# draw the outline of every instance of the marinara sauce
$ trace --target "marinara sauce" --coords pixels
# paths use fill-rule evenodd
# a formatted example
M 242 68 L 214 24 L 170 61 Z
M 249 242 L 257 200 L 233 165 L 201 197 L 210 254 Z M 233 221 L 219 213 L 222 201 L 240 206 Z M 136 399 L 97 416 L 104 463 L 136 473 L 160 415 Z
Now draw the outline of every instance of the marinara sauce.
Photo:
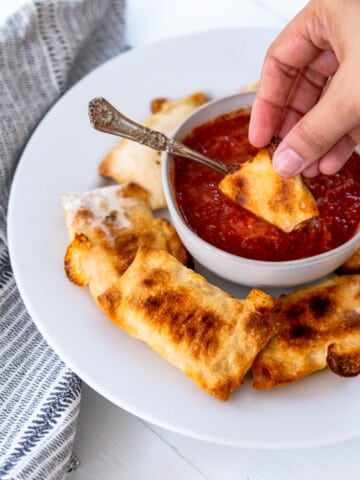
M 304 182 L 312 193 L 317 202 L 320 215 L 301 224 L 298 228 L 287 234 L 243 208 L 236 205 L 220 193 L 218 185 L 222 177 L 211 169 L 189 160 L 176 157 L 174 164 L 174 183 L 178 205 L 187 224 L 201 238 L 211 244 L 229 253 L 253 259 L 271 261 L 283 261 L 308 257 L 325 252 L 338 246 L 350 239 L 355 232 L 360 220 L 360 157 L 354 153 L 339 173 L 331 176 L 319 175 L 314 178 L 303 178 Z M 236 111 L 195 128 L 183 141 L 189 147 L 229 166 L 240 164 L 256 154 L 257 150 L 248 141 L 249 112 Z

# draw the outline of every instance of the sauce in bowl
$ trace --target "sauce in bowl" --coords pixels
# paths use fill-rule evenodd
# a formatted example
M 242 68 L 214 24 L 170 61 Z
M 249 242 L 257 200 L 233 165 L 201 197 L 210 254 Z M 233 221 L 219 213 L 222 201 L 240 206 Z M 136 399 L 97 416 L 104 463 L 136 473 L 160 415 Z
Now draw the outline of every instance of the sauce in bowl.
M 357 230 L 360 220 L 360 158 L 355 152 L 339 173 L 331 176 L 319 175 L 313 178 L 303 178 L 304 182 L 317 200 L 320 215 L 301 224 L 298 228 L 287 234 L 224 197 L 217 188 L 222 176 L 206 167 L 189 160 L 177 157 L 174 160 L 174 184 L 178 206 L 186 223 L 200 238 L 224 251 L 247 258 L 268 261 L 284 261 L 304 258 L 319 254 L 335 248 L 350 239 Z M 229 166 L 233 166 L 243 162 L 254 156 L 258 151 L 248 142 L 249 111 L 240 110 L 217 118 L 194 129 L 182 142 L 197 151 Z

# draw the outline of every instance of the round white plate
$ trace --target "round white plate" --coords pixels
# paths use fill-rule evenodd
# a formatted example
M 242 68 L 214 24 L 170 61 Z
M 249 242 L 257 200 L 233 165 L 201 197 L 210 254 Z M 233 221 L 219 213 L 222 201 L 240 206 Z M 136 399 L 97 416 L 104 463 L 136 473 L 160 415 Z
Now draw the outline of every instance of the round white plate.
M 181 37 L 127 52 L 108 62 L 83 79 L 56 103 L 40 124 L 26 147 L 15 175 L 10 198 L 8 217 L 8 231 L 11 260 L 17 282 L 27 308 L 45 338 L 62 359 L 90 386 L 115 404 L 148 421 L 171 430 L 201 439 L 224 444 L 262 448 L 284 448 L 326 444 L 360 435 L 360 412 L 358 406 L 360 394 L 360 379 L 342 379 L 326 371 L 314 374 L 290 386 L 266 392 L 252 390 L 250 378 L 224 403 L 204 393 L 188 378 L 142 343 L 130 337 L 106 319 L 93 302 L 86 288 L 79 288 L 69 282 L 64 273 L 63 258 L 68 239 L 63 218 L 60 200 L 61 193 L 67 191 L 83 191 L 105 184 L 97 172 L 99 160 L 119 139 L 95 131 L 90 127 L 87 112 L 88 101 L 96 96 L 103 96 L 134 120 L 143 121 L 149 114 L 149 101 L 157 96 L 180 97 L 198 90 L 205 91 L 212 97 L 228 94 L 258 79 L 265 51 L 277 32 L 264 29 L 235 29 L 214 31 Z M 246 296 L 246 290 L 224 282 L 204 271 L 209 280 L 241 297 Z

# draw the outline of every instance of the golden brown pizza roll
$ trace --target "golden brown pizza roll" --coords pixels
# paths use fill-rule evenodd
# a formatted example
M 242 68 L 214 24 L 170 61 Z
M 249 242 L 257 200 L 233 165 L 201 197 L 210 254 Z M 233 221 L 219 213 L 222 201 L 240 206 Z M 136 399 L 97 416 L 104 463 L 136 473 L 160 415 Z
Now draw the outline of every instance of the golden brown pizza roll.
M 286 385 L 327 366 L 336 374 L 344 376 L 352 376 L 360 374 L 360 275 L 349 275 L 340 277 L 336 276 L 318 285 L 305 288 L 288 295 L 280 297 L 279 302 L 271 316 L 271 321 L 278 325 L 280 330 L 269 342 L 256 358 L 252 368 L 254 389 L 267 389 Z
M 147 189 L 150 195 L 149 199 L 152 209 L 162 208 L 166 207 L 165 199 L 163 194 L 161 180 L 161 153 L 150 148 L 127 139 L 121 139 L 119 143 L 106 155 L 100 164 L 99 171 L 101 175 L 115 179 L 118 183 L 135 182 Z M 147 126 L 164 134 L 170 136 L 175 129 L 183 119 L 190 114 L 193 110 L 206 102 L 207 98 L 204 93 L 199 92 L 185 97 L 179 100 L 161 99 L 153 100 L 151 108 L 154 113 L 143 123 Z
M 175 230 L 166 219 L 160 218 L 154 219 L 148 200 L 148 192 L 139 186 L 133 183 L 100 188 L 84 193 L 67 193 L 63 195 L 62 200 L 66 223 L 71 241 L 67 248 L 65 256 L 65 270 L 69 279 L 79 285 L 89 285 L 90 290 L 95 299 L 110 286 L 118 280 L 131 263 L 135 256 L 139 245 L 148 245 L 167 250 L 185 264 L 189 264 L 190 258 L 182 244 Z
M 300 174 L 290 178 L 285 178 L 276 173 L 272 165 L 270 147 L 259 151 L 255 157 L 240 165 L 238 169 L 224 177 L 219 184 L 220 191 L 235 203 L 288 233 L 306 220 L 319 215 L 319 213 L 315 199 L 303 182 Z
M 259 81 L 255 81 L 254 83 L 241 87 L 239 91 L 241 92 L 245 92 L 249 91 L 258 90 L 259 86 Z
M 337 273 L 340 274 L 360 274 L 360 248 L 358 248 L 350 258 L 343 264 L 337 269 Z
M 167 360 L 185 373 L 205 391 L 222 400 L 227 400 L 231 392 L 241 384 L 256 355 L 273 334 L 273 327 L 268 321 L 268 316 L 275 303 L 273 298 L 259 290 L 253 289 L 245 300 L 236 299 L 218 288 L 208 283 L 204 277 L 185 267 L 174 257 L 163 250 L 141 246 L 134 260 L 122 277 L 97 299 L 99 305 L 107 317 L 129 334 L 143 341 Z

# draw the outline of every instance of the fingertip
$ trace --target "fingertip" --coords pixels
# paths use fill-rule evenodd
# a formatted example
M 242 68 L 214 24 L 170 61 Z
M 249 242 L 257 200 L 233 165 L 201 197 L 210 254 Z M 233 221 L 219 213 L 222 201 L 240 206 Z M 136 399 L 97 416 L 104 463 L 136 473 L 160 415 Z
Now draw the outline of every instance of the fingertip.
M 319 163 L 319 171 L 325 175 L 333 175 L 337 173 L 344 165 L 350 157 L 354 151 L 355 143 L 348 134 L 346 135 L 335 144 L 324 156 L 320 158 Z
M 346 162 L 347 158 L 344 160 L 338 158 L 334 158 L 332 155 L 328 156 L 326 154 L 319 162 L 319 170 L 322 174 L 327 175 L 333 175 L 337 173 L 343 166 Z
M 269 141 L 264 140 L 264 136 L 259 133 L 258 129 L 255 127 L 251 127 L 251 123 L 249 126 L 249 132 L 248 137 L 249 141 L 253 146 L 257 148 L 261 148 L 265 146 Z
M 316 162 L 311 165 L 303 170 L 302 174 L 304 177 L 311 178 L 315 177 L 320 173 L 318 163 Z
M 251 112 L 250 118 L 248 135 L 249 141 L 252 145 L 258 148 L 264 147 L 266 145 L 270 142 L 273 135 L 273 130 L 270 125 L 266 122 L 265 115 L 261 115 L 261 111 L 258 110 L 254 103 L 254 106 Z
M 249 124 L 248 135 L 249 142 L 254 146 L 258 148 L 260 148 L 259 141 L 258 128 L 256 114 L 256 99 L 251 109 Z
M 302 171 L 304 167 L 304 159 L 295 151 L 291 148 L 283 146 L 280 143 L 280 145 L 275 152 L 273 158 L 273 166 L 276 172 L 280 175 L 286 177 L 291 177 Z

